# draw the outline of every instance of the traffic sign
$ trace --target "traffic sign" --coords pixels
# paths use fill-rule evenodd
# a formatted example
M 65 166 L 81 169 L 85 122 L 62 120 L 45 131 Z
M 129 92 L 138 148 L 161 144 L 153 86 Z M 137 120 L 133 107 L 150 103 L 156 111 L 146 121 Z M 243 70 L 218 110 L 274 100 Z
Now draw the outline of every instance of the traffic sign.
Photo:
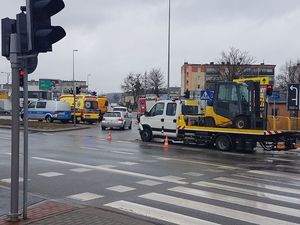
M 292 111 L 293 110 L 299 110 L 299 97 L 300 84 L 288 84 L 288 99 L 287 106 L 288 110 Z
M 280 96 L 279 91 L 273 91 L 273 92 L 271 97 L 273 101 L 279 100 L 280 98 Z
M 215 92 L 207 90 L 203 90 L 201 91 L 200 92 L 200 100 L 212 100 L 213 98 L 213 93 Z
M 61 82 L 59 80 L 45 79 L 39 79 L 39 90 L 42 90 L 51 91 L 53 87 L 54 87 Z

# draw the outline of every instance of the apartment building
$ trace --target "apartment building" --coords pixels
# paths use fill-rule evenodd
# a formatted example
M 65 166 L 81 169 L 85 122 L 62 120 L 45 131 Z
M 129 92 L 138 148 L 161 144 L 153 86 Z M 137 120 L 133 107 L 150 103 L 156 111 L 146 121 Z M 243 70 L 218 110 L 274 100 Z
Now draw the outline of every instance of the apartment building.
M 273 83 L 274 79 L 275 69 L 276 65 L 267 65 L 263 63 L 262 64 L 240 65 L 232 65 L 224 63 L 216 64 L 212 62 L 208 64 L 190 64 L 186 61 L 181 68 L 181 95 L 188 89 L 191 93 L 192 96 L 197 97 L 199 96 L 199 90 L 209 89 L 211 83 L 224 79 L 222 75 L 223 75 L 227 72 L 229 68 L 234 66 L 237 67 L 240 74 L 238 76 L 242 78 L 262 76 L 268 76 Z

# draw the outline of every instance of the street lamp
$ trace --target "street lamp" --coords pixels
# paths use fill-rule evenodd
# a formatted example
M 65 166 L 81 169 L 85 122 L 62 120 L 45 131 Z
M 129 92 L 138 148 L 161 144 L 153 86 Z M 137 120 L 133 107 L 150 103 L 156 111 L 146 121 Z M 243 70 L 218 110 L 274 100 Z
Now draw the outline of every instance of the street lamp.
M 168 1 L 169 5 L 168 3 L 169 8 L 168 6 L 169 11 L 168 24 L 168 70 L 167 85 L 167 90 L 168 98 L 170 98 L 170 26 L 171 10 L 171 4 L 170 0 Z
M 76 125 L 76 106 L 75 102 L 76 94 L 75 79 L 75 65 L 74 60 L 75 52 L 79 52 L 78 51 L 77 49 L 73 49 L 73 122 L 75 127 Z
M 0 72 L 2 74 L 6 74 L 7 76 L 7 84 L 9 84 L 10 76 L 10 72 Z
M 88 94 L 89 84 L 89 77 L 93 76 L 90 74 L 88 74 L 87 77 L 87 92 Z

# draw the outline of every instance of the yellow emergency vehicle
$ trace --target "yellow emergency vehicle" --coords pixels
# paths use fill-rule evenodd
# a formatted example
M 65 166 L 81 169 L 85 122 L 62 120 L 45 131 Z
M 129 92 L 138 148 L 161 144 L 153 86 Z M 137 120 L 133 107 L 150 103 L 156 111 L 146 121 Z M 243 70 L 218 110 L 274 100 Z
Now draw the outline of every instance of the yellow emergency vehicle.
M 82 94 L 80 95 L 76 95 L 75 98 L 75 113 L 76 119 L 79 123 L 79 121 L 87 122 L 91 124 L 96 123 L 99 119 L 99 113 L 97 97 L 95 96 L 91 96 Z M 74 96 L 71 94 L 67 95 L 63 95 L 60 97 L 60 101 L 63 101 L 68 102 L 71 108 L 72 112 L 72 118 L 74 118 Z

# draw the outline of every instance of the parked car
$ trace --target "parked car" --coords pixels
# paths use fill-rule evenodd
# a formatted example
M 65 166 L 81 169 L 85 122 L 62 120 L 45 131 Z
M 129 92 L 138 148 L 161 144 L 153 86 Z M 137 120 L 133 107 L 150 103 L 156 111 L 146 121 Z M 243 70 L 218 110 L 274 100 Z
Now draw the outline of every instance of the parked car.
M 103 130 L 105 130 L 107 128 L 119 128 L 124 130 L 127 126 L 128 130 L 132 128 L 132 118 L 128 116 L 129 115 L 122 111 L 115 111 L 113 112 L 106 112 L 103 117 L 101 124 L 102 131 Z
M 44 120 L 49 123 L 54 121 L 55 120 L 59 120 L 63 122 L 68 122 L 71 118 L 71 109 L 68 103 L 66 102 L 47 100 L 38 100 L 31 102 L 28 106 L 28 119 L 35 120 L 43 121 Z M 24 110 L 23 109 L 21 113 L 21 117 L 22 119 L 24 114 Z
M 131 112 L 126 108 L 128 107 L 117 106 L 119 107 L 115 107 L 114 106 L 113 111 L 121 111 L 128 115 L 130 118 L 131 116 Z

